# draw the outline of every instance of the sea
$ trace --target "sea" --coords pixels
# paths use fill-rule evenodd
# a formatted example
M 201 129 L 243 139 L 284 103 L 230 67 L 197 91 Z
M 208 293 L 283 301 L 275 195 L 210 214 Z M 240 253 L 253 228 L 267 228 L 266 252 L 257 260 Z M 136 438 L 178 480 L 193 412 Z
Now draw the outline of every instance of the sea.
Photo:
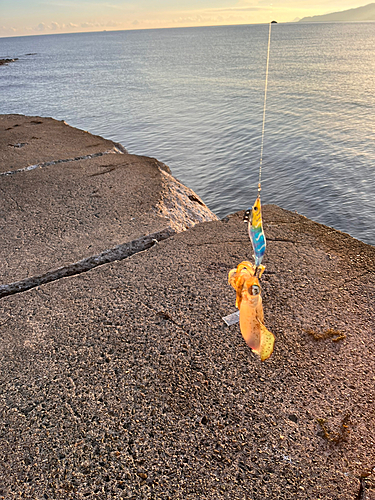
M 154 157 L 168 165 L 175 177 L 194 190 L 220 218 L 252 205 L 256 198 L 260 159 L 269 25 L 252 25 L 102 32 L 0 38 L 0 58 L 19 58 L 16 62 L 0 67 L 0 113 L 16 113 L 35 116 L 49 116 L 120 143 L 131 153 Z M 364 242 L 375 245 L 375 23 L 300 23 L 272 24 L 262 168 L 262 204 L 275 204 L 347 233 Z

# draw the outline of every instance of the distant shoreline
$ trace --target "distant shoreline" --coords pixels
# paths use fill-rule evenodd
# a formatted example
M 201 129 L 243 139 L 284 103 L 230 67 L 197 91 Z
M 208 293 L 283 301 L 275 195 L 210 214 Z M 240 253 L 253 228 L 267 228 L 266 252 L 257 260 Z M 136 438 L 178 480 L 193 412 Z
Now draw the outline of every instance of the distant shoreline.
M 319 15 L 306 17 L 302 18 L 299 22 L 303 23 L 318 22 L 375 22 L 375 2 L 361 7 L 354 8 L 327 14 L 323 15 Z

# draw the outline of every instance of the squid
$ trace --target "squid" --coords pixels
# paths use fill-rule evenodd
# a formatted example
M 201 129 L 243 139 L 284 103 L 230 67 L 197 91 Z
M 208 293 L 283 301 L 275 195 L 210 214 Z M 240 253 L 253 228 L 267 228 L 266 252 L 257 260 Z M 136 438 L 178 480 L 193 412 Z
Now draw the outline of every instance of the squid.
M 247 345 L 260 357 L 261 361 L 268 359 L 272 354 L 274 347 L 275 337 L 264 325 L 264 317 L 259 279 L 256 275 L 258 266 L 248 261 L 243 261 L 237 267 L 229 272 L 228 279 L 229 283 L 236 291 L 236 306 L 240 312 L 240 327 L 241 333 Z M 264 270 L 264 266 L 260 266 L 262 271 Z

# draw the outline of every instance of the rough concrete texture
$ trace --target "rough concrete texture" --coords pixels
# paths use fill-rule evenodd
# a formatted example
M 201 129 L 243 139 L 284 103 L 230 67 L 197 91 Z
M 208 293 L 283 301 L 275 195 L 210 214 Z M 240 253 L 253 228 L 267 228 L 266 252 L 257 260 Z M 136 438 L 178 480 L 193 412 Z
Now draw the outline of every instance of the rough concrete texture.
M 162 229 L 168 225 L 169 221 L 157 214 L 156 205 L 160 200 L 163 184 L 156 160 L 125 154 L 103 156 L 91 159 L 71 162 L 61 165 L 54 165 L 0 178 L 0 188 L 2 196 L 1 211 L 1 232 L 7 244 L 1 246 L 1 274 L 3 283 L 9 283 L 77 261 L 122 243 Z
M 11 172 L 31 166 L 48 162 L 67 160 L 90 155 L 102 154 L 106 152 L 125 152 L 124 148 L 110 141 L 81 130 L 71 127 L 63 121 L 58 121 L 52 118 L 17 115 L 0 115 L 0 173 Z
M 218 220 L 217 216 L 213 214 L 199 197 L 192 190 L 181 183 L 176 179 L 165 169 L 161 169 L 161 173 L 165 187 L 164 194 L 161 201 L 157 206 L 158 212 L 170 221 L 170 225 L 178 232 L 184 231 L 199 222 L 205 222 L 214 220 Z
M 57 499 L 255 499 L 368 500 L 373 496 L 371 477 L 375 462 L 375 363 L 374 344 L 375 248 L 334 230 L 274 206 L 264 207 L 264 222 L 268 245 L 264 263 L 267 267 L 261 281 L 266 327 L 277 336 L 273 356 L 263 364 L 247 347 L 236 324 L 228 328 L 220 318 L 234 311 L 235 293 L 227 282 L 228 271 L 252 255 L 241 212 L 220 221 L 199 224 L 127 259 L 1 299 L 0 388 L 0 498 Z
M 78 261 L 92 257 L 120 245 L 169 228 L 174 231 L 182 231 L 198 222 L 218 219 L 191 190 L 181 184 L 169 174 L 169 168 L 156 159 L 127 154 L 109 154 L 81 159 L 86 151 L 93 154 L 116 147 L 114 143 L 73 128 L 52 119 L 14 115 L 2 115 L 0 119 L 0 126 L 13 125 L 6 133 L 18 134 L 12 141 L 22 141 L 27 145 L 19 149 L 19 156 L 15 159 L 17 149 L 9 150 L 8 146 L 0 143 L 0 171 L 7 172 L 10 165 L 18 170 L 14 173 L 0 176 L 0 228 L 3 243 L 0 247 L 0 286 L 39 276 L 63 266 L 75 265 Z M 29 146 L 33 140 L 30 136 L 36 126 L 40 132 L 40 141 L 35 146 Z M 47 162 L 32 170 L 23 170 L 39 157 Z M 67 162 L 59 160 L 73 156 L 77 158 Z M 51 145 L 56 145 L 56 149 L 50 150 Z

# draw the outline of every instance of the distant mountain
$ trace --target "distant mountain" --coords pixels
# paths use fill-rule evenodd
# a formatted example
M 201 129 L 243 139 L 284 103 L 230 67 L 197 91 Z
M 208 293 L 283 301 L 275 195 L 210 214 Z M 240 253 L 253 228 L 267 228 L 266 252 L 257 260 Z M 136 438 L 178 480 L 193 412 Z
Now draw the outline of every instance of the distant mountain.
M 372 3 L 365 6 L 360 7 L 338 12 L 328 14 L 324 15 L 320 15 L 302 18 L 299 22 L 335 22 L 339 21 L 344 22 L 357 21 L 375 21 L 375 3 Z

